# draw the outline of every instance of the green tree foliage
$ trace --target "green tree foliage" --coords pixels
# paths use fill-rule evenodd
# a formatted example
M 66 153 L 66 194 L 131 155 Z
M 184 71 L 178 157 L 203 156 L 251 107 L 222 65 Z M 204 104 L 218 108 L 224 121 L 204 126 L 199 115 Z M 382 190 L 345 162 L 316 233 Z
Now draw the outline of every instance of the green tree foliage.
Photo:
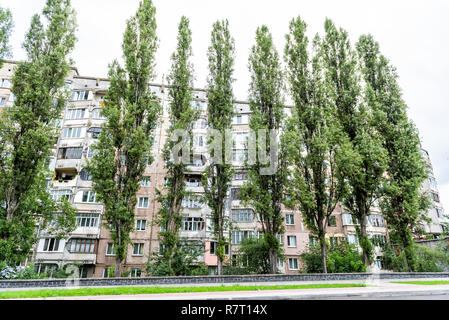
M 299 18 L 292 20 L 290 24 L 290 33 L 286 36 L 287 42 L 285 50 L 285 56 L 290 91 L 294 104 L 291 117 L 288 121 L 288 131 L 287 136 L 290 164 L 292 170 L 288 185 L 288 193 L 291 199 L 285 203 L 290 207 L 297 206 L 300 211 L 309 230 L 319 238 L 322 255 L 322 262 L 323 272 L 327 272 L 327 260 L 328 246 L 325 239 L 326 229 L 330 217 L 345 193 L 344 170 L 349 152 L 348 142 L 345 138 L 336 116 L 337 111 L 323 75 L 324 71 L 322 58 L 320 54 L 321 40 L 317 35 L 313 42 L 314 55 L 310 59 L 308 52 L 308 39 L 306 35 L 306 23 Z
M 338 30 L 331 20 L 327 19 L 325 23 L 326 34 L 322 48 L 327 82 L 332 91 L 337 111 L 338 118 L 341 123 L 345 133 L 351 142 L 350 157 L 351 163 L 346 165 L 346 175 L 350 190 L 343 200 L 343 206 L 360 222 L 356 229 L 360 244 L 362 248 L 365 264 L 369 266 L 372 262 L 373 248 L 367 234 L 367 218 L 375 200 L 379 197 L 384 173 L 386 168 L 387 154 L 382 145 L 382 138 L 376 129 L 376 125 L 368 98 L 366 103 L 362 98 L 362 90 L 361 83 L 358 73 L 358 61 L 356 53 L 351 46 L 348 33 L 342 29 Z
M 331 273 L 349 273 L 366 272 L 366 266 L 363 261 L 362 257 L 355 246 L 347 243 L 342 243 L 335 246 L 331 246 L 329 252 L 327 260 L 327 270 Z M 300 255 L 303 265 L 303 271 L 307 273 L 323 273 L 323 266 L 321 262 L 321 250 L 319 246 L 313 246 L 308 249 L 310 250 Z
M 256 141 L 250 141 L 251 144 L 255 142 L 260 156 L 255 158 L 255 164 L 248 165 L 249 182 L 241 190 L 241 198 L 245 205 L 250 205 L 261 220 L 266 244 L 267 244 L 270 261 L 270 270 L 272 274 L 277 274 L 278 253 L 280 249 L 280 243 L 276 235 L 284 233 L 283 220 L 281 212 L 287 173 L 287 163 L 284 151 L 279 152 L 276 141 L 276 148 L 272 149 L 273 147 L 270 142 L 270 134 L 275 133 L 277 140 L 281 140 L 280 134 L 284 113 L 284 104 L 282 95 L 283 83 L 283 77 L 278 54 L 274 46 L 271 34 L 266 26 L 261 26 L 256 33 L 256 43 L 252 48 L 249 60 L 249 67 L 251 75 L 250 92 L 250 108 L 252 113 L 250 123 L 250 127 L 256 135 Z M 261 162 L 265 158 L 270 161 L 266 163 Z M 264 168 L 272 172 L 263 172 Z M 271 169 L 266 168 L 267 164 Z
M 449 272 L 449 250 L 447 244 L 442 244 L 434 248 L 413 244 L 413 251 L 415 256 L 413 261 L 415 263 L 413 267 L 414 272 Z M 399 272 L 406 272 L 410 271 L 409 264 L 407 261 L 406 253 L 404 250 L 400 250 L 396 247 L 387 245 L 382 248 L 383 269 Z
M 418 227 L 429 204 L 427 197 L 420 192 L 420 188 L 427 177 L 425 161 L 421 153 L 419 136 L 415 125 L 408 119 L 406 111 L 407 107 L 402 98 L 401 91 L 397 82 L 398 77 L 394 68 L 380 52 L 378 43 L 369 35 L 362 35 L 357 44 L 357 49 L 361 60 L 363 76 L 367 85 L 367 91 L 368 103 L 372 106 L 375 124 L 382 136 L 383 147 L 387 150 L 389 156 L 386 170 L 388 178 L 383 187 L 383 196 L 380 202 L 381 208 L 391 231 L 397 235 L 399 242 L 404 249 L 406 260 L 410 271 L 414 271 L 416 255 L 413 248 L 412 230 Z
M 76 39 L 74 34 L 76 29 L 75 14 L 69 0 L 48 0 L 42 12 L 46 21 L 45 25 L 38 14 L 34 15 L 23 45 L 28 57 L 28 61 L 19 63 L 15 70 L 11 92 L 15 95 L 14 105 L 2 112 L 0 122 L 1 139 L 0 144 L 0 205 L 0 261 L 11 263 L 23 261 L 37 238 L 35 230 L 39 222 L 41 230 L 50 227 L 49 231 L 55 231 L 58 238 L 75 229 L 75 211 L 66 201 L 60 202 L 53 201 L 48 193 L 46 180 L 49 176 L 48 167 L 48 160 L 52 153 L 52 149 L 59 130 L 55 126 L 56 120 L 60 119 L 67 99 L 67 93 L 63 90 L 65 79 L 72 65 L 69 55 L 74 47 Z
M 2 66 L 2 59 L 9 57 L 11 53 L 11 49 L 9 45 L 9 38 L 12 32 L 13 26 L 13 21 L 11 11 L 7 9 L 0 7 L 0 69 Z
M 209 71 L 207 91 L 208 105 L 208 116 L 210 128 L 215 130 L 221 133 L 221 137 L 211 137 L 208 142 L 208 146 L 215 145 L 221 146 L 222 154 L 217 154 L 218 150 L 211 150 L 211 160 L 203 175 L 202 180 L 205 191 L 205 200 L 212 212 L 213 229 L 218 243 L 218 274 L 223 275 L 223 262 L 225 258 L 225 249 L 228 241 L 225 237 L 224 233 L 229 224 L 225 216 L 225 202 L 233 172 L 232 165 L 226 161 L 226 151 L 225 140 L 226 132 L 231 129 L 231 121 L 234 113 L 232 84 L 234 80 L 232 77 L 234 70 L 234 56 L 235 46 L 234 41 L 230 34 L 228 20 L 214 23 L 211 38 L 211 44 L 208 50 Z M 213 161 L 215 157 L 218 161 Z M 215 139 L 222 140 L 217 142 Z
M 157 49 L 156 22 L 155 16 L 156 10 L 151 0 L 142 0 L 140 4 L 136 15 L 128 20 L 122 46 L 124 57 L 125 67 L 121 67 L 117 61 L 113 62 L 109 69 L 110 87 L 104 99 L 105 103 L 103 114 L 107 120 L 99 137 L 99 141 L 94 146 L 94 155 L 87 168 L 92 173 L 93 188 L 97 195 L 97 199 L 104 204 L 104 217 L 111 232 L 111 236 L 116 250 L 115 276 L 120 278 L 123 261 L 127 255 L 128 247 L 131 241 L 130 234 L 134 229 L 135 223 L 135 210 L 137 202 L 136 195 L 140 188 L 140 181 L 148 164 L 152 163 L 153 159 L 150 154 L 154 141 L 153 134 L 161 108 L 159 100 L 151 91 L 149 85 L 154 76 L 155 53 Z
M 181 140 L 189 138 L 192 144 L 192 129 L 194 121 L 199 117 L 191 106 L 193 82 L 193 68 L 189 60 L 192 54 L 191 42 L 192 38 L 191 31 L 189 27 L 189 21 L 186 17 L 182 17 L 178 29 L 178 44 L 176 52 L 172 56 L 172 68 L 169 76 L 170 116 L 170 126 L 167 132 L 169 138 L 166 143 L 163 153 L 166 164 L 168 183 L 166 187 L 167 192 L 163 193 L 158 190 L 158 200 L 161 204 L 161 209 L 159 210 L 157 223 L 164 228 L 159 234 L 159 244 L 163 249 L 161 258 L 166 265 L 167 275 L 178 275 L 172 265 L 173 260 L 176 259 L 181 263 L 183 259 L 179 255 L 184 252 L 177 250 L 180 246 L 179 231 L 182 225 L 182 210 L 181 206 L 183 199 L 188 193 L 185 189 L 185 182 L 187 169 L 187 165 L 182 160 L 182 154 L 172 154 L 176 144 L 189 142 Z M 178 131 L 190 134 L 188 136 L 184 134 L 174 141 L 170 138 L 178 136 L 174 134 Z M 184 272 L 182 267 L 180 271 Z
M 162 255 L 154 255 L 147 265 L 147 273 L 152 276 L 192 276 L 209 275 L 208 267 L 203 262 L 201 263 L 197 261 L 204 253 L 203 249 L 193 245 L 180 241 L 175 252 L 174 252 L 169 264 L 167 259 Z
M 238 264 L 245 266 L 245 274 L 274 274 L 278 273 L 276 267 L 276 272 L 273 273 L 270 257 L 271 257 L 270 250 L 274 250 L 271 245 L 267 240 L 265 236 L 258 239 L 251 237 L 242 241 L 239 251 Z M 276 253 L 277 258 L 282 260 L 284 259 L 283 252 L 282 248 L 278 245 Z

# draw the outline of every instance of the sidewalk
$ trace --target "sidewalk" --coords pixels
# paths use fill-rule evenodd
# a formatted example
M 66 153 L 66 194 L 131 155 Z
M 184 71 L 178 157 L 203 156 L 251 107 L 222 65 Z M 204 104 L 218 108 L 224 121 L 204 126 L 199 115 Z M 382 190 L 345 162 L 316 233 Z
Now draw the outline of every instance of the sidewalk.
M 373 279 L 366 281 L 334 281 L 316 282 L 248 283 L 240 283 L 240 285 L 284 285 L 330 283 L 360 283 L 368 285 L 368 287 L 350 288 L 308 289 L 280 290 L 256 291 L 227 292 L 207 293 L 186 293 L 164 294 L 130 295 L 108 296 L 74 297 L 70 297 L 66 298 L 62 297 L 39 299 L 37 300 L 247 300 L 301 300 L 338 298 L 359 297 L 372 297 L 382 299 L 397 296 L 406 298 L 412 296 L 447 295 L 449 300 L 449 285 L 420 285 L 400 284 L 390 283 L 393 281 L 406 281 L 404 280 L 380 280 Z M 448 277 L 439 279 L 431 279 L 433 281 L 442 280 L 449 281 Z M 413 281 L 429 281 L 430 279 L 413 279 Z M 187 286 L 185 285 L 171 285 L 174 286 Z

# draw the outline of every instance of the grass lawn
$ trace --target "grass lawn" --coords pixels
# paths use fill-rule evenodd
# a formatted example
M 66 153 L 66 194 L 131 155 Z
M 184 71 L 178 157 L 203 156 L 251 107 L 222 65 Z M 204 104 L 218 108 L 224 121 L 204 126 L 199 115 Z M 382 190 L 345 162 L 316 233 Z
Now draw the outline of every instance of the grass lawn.
M 57 297 L 75 297 L 86 296 L 127 295 L 150 294 L 182 293 L 203 292 L 221 292 L 244 291 L 282 290 L 301 289 L 332 288 L 363 287 L 367 286 L 363 284 L 310 284 L 306 285 L 285 285 L 259 286 L 249 285 L 245 286 L 241 285 L 206 287 L 125 287 L 103 288 L 91 288 L 69 289 L 48 289 L 29 291 L 18 291 L 0 292 L 0 299 L 42 298 Z
M 424 285 L 449 285 L 449 281 L 402 281 L 398 282 L 393 282 L 391 283 L 403 284 L 407 284 Z

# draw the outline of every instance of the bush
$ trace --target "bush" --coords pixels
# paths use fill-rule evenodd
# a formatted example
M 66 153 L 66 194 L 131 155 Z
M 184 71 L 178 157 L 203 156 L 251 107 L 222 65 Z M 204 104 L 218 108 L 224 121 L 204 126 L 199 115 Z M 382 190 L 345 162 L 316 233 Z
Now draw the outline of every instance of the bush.
M 33 265 L 26 267 L 12 267 L 8 266 L 4 263 L 0 263 L 0 279 L 4 280 L 21 279 L 41 279 L 45 278 L 45 275 L 38 275 L 35 270 L 35 268 Z
M 365 272 L 367 267 L 364 263 L 360 254 L 355 246 L 347 243 L 343 243 L 335 246 L 330 246 L 327 261 L 327 268 L 329 273 L 350 273 Z M 302 271 L 306 273 L 323 273 L 321 250 L 320 246 L 316 245 L 309 248 L 308 252 L 303 253 L 300 257 L 303 265 Z
M 449 250 L 447 245 L 443 244 L 436 248 L 432 248 L 419 245 L 415 245 L 412 249 L 414 253 L 415 259 L 414 272 L 445 272 L 449 271 Z M 387 245 L 383 249 L 383 256 L 384 268 L 390 270 L 398 272 L 409 272 L 404 250 L 399 250 L 395 251 L 391 246 Z
M 147 274 L 151 276 L 192 276 L 209 275 L 209 268 L 203 263 L 198 263 L 198 259 L 201 254 L 200 249 L 196 246 L 185 243 L 175 252 L 171 267 L 168 266 L 166 257 L 162 254 L 156 253 L 151 257 L 150 261 L 147 265 Z
M 340 244 L 340 245 L 332 247 L 328 255 L 327 266 L 329 273 L 349 273 L 366 272 L 367 267 L 363 261 L 360 254 L 355 246 L 345 243 Z

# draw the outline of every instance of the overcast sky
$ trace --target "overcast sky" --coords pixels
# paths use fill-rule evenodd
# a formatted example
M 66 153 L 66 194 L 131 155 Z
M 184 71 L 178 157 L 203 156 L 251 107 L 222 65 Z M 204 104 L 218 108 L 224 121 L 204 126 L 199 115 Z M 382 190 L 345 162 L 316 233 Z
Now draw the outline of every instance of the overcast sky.
M 247 99 L 249 76 L 247 65 L 249 51 L 254 42 L 255 31 L 258 26 L 265 24 L 270 28 L 279 52 L 283 52 L 289 21 L 299 15 L 308 23 L 310 37 L 317 33 L 323 34 L 324 18 L 329 17 L 338 25 L 348 31 L 354 43 L 361 34 L 371 33 L 380 44 L 382 51 L 397 68 L 405 99 L 409 107 L 409 115 L 418 127 L 424 147 L 430 154 L 444 207 L 449 211 L 449 132 L 448 127 L 449 105 L 449 0 L 422 1 L 402 0 L 379 0 L 375 1 L 345 0 L 312 1 L 307 0 L 153 0 L 157 10 L 158 33 L 160 44 L 157 56 L 157 77 L 154 82 L 161 82 L 164 74 L 168 72 L 170 65 L 169 58 L 176 45 L 177 25 L 183 14 L 190 19 L 193 36 L 194 63 L 196 76 L 195 87 L 205 87 L 207 75 L 207 52 L 212 24 L 218 19 L 229 19 L 231 32 L 236 42 L 236 65 L 234 93 L 238 100 Z M 139 0 L 71 0 L 77 12 L 78 28 L 77 35 L 78 41 L 73 56 L 80 75 L 106 77 L 109 62 L 122 56 L 121 43 L 126 21 L 137 9 Z M 40 12 L 46 0 L 2 0 L 0 5 L 12 9 L 15 27 L 11 40 L 14 60 L 24 60 L 25 56 L 21 46 L 25 32 L 28 28 L 32 14 Z

